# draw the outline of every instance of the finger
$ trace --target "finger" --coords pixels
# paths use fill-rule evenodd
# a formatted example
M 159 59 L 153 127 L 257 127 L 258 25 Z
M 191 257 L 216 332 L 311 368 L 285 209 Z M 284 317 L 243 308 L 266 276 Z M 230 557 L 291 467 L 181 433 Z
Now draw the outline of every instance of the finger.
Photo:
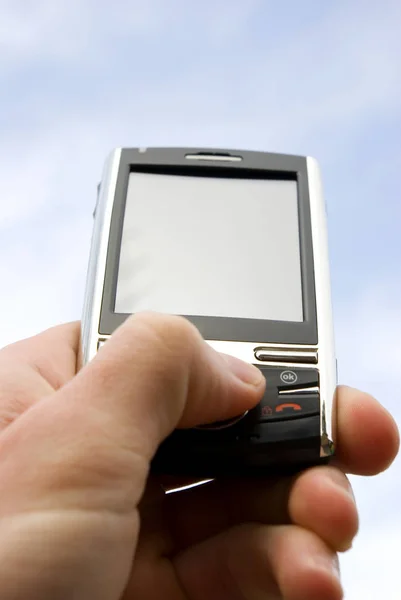
M 358 514 L 351 486 L 345 474 L 333 467 L 316 467 L 301 474 L 294 482 L 289 499 L 289 514 L 292 522 L 312 531 L 334 549 L 339 552 L 349 550 L 358 531 Z
M 314 534 L 296 526 L 271 527 L 255 524 L 249 524 L 234 528 L 187 550 L 173 559 L 178 577 L 187 596 L 194 600 L 230 600 L 237 597 L 246 600 L 263 598 L 294 600 L 339 600 L 343 597 L 338 571 L 338 563 L 335 553 L 327 547 L 321 539 Z
M 199 487 L 195 487 L 164 496 L 162 512 L 166 517 L 176 550 L 181 550 L 214 536 L 227 529 L 245 522 L 258 522 L 266 524 L 288 524 L 290 520 L 288 509 L 288 499 L 293 479 L 287 477 L 280 479 L 216 479 Z M 144 503 L 148 500 L 145 496 Z
M 0 365 L 7 366 L 11 364 L 26 365 L 38 372 L 53 390 L 57 390 L 75 375 L 80 338 L 80 322 L 72 322 L 51 328 L 29 338 L 15 342 L 0 350 Z
M 0 361 L 0 379 L 1 383 L 0 392 L 0 432 L 6 428 L 30 407 L 38 401 L 55 392 L 50 384 L 34 369 L 26 364 L 15 363 L 7 361 Z
M 399 434 L 397 426 L 394 420 L 387 410 L 368 394 L 349 387 L 341 386 L 338 392 L 338 409 L 336 447 L 336 462 L 344 472 L 360 475 L 375 475 L 387 469 L 396 457 L 399 449 Z
M 61 387 L 75 375 L 76 355 L 78 350 L 79 336 L 79 323 L 71 323 L 66 325 L 55 327 L 35 336 L 12 344 L 0 350 L 0 432 L 9 425 L 32 405 Z
M 182 549 L 199 542 L 228 528 L 244 522 L 258 522 L 266 524 L 288 524 L 293 522 L 316 533 L 334 549 L 338 551 L 344 551 L 350 547 L 358 529 L 358 517 L 355 503 L 350 486 L 345 475 L 332 467 L 316 467 L 302 473 L 298 476 L 260 481 L 254 480 L 216 480 L 208 484 L 165 496 L 164 511 L 168 518 L 176 546 Z

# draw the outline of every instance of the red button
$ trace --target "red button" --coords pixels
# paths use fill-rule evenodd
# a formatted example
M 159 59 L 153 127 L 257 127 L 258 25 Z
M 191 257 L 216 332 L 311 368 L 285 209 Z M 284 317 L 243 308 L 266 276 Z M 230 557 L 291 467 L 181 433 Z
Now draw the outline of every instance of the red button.
M 275 408 L 275 412 L 277 413 L 282 412 L 287 409 L 290 409 L 296 411 L 300 411 L 303 409 L 302 408 L 299 404 L 295 403 L 282 403 Z

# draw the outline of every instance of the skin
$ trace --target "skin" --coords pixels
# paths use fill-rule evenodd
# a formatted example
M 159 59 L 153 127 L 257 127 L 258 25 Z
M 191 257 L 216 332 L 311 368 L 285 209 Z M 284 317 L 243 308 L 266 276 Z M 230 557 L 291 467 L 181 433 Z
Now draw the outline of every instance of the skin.
M 370 395 L 344 386 L 339 390 L 338 413 L 337 465 L 312 468 L 292 478 L 258 481 L 220 480 L 179 493 L 165 494 L 165 490 L 179 482 L 149 478 L 149 463 L 161 441 L 176 427 L 189 427 L 235 416 L 257 404 L 265 386 L 256 369 L 234 359 L 217 354 L 202 339 L 196 329 L 184 319 L 145 313 L 128 319 L 90 364 L 76 373 L 80 330 L 78 322 L 57 327 L 0 350 L 0 587 L 2 600 L 38 599 L 67 600 L 279 600 L 340 600 L 343 596 L 338 570 L 337 553 L 349 550 L 358 529 L 358 514 L 346 473 L 372 476 L 388 468 L 398 452 L 399 434 L 393 418 Z

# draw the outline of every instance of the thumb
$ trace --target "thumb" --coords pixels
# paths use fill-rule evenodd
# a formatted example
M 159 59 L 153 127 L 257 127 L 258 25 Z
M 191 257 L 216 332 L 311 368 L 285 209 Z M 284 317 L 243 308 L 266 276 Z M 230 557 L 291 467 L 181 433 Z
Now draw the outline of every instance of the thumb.
M 139 435 L 150 459 L 161 441 L 177 427 L 190 427 L 234 417 L 251 408 L 260 400 L 265 384 L 265 380 L 259 369 L 231 356 L 219 354 L 204 341 L 196 328 L 187 319 L 152 313 L 143 313 L 129 318 L 104 346 L 92 362 L 86 366 L 65 390 L 65 394 L 75 402 L 84 403 L 88 412 L 92 409 L 107 414 L 109 435 L 115 432 L 119 439 L 129 445 L 135 436 Z
M 122 468 L 123 480 L 135 481 L 137 494 L 131 495 L 129 503 L 137 500 L 146 479 L 149 465 L 161 442 L 177 427 L 189 427 L 234 417 L 256 405 L 264 390 L 265 380 L 259 369 L 234 358 L 217 353 L 203 340 L 197 329 L 184 318 L 145 313 L 131 317 L 117 330 L 92 361 L 87 365 L 63 388 L 34 405 L 0 435 L 0 479 L 11 477 L 16 485 L 12 509 L 16 509 L 15 496 L 21 502 L 38 493 L 39 505 L 45 498 L 51 503 L 65 501 L 54 492 L 77 487 L 81 499 L 82 483 L 94 476 L 97 486 L 108 486 L 119 470 L 115 464 L 135 457 L 135 467 Z M 5 500 L 4 494 L 0 499 L 0 516 Z M 113 481 L 116 492 L 120 488 Z M 93 498 L 85 494 L 86 501 Z

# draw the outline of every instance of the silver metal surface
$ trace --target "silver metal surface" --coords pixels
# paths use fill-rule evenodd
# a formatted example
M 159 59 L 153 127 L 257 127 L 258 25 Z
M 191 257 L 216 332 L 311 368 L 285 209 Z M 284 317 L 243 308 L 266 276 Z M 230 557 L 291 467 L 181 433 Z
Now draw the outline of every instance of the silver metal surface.
M 103 174 L 94 224 L 87 277 L 82 322 L 82 345 L 80 362 L 86 365 L 95 355 L 98 348 L 98 335 L 101 305 L 103 291 L 110 226 L 119 165 L 121 153 L 121 149 L 116 149 L 111 154 L 106 162 Z
M 300 396 L 304 394 L 317 394 L 320 392 L 320 388 L 317 386 L 313 386 L 315 387 L 300 387 L 292 389 L 280 389 L 278 393 L 280 397 L 280 395 L 298 395 Z
M 316 295 L 318 334 L 318 365 L 320 377 L 321 417 L 321 457 L 333 455 L 334 449 L 336 422 L 336 390 L 337 384 L 334 333 L 332 309 L 329 251 L 326 212 L 319 169 L 315 159 L 308 157 L 307 162 L 312 230 Z
M 230 354 L 246 362 L 261 366 L 278 366 L 299 368 L 300 367 L 306 367 L 310 369 L 310 363 L 307 361 L 294 363 L 289 360 L 290 356 L 298 352 L 308 353 L 317 351 L 317 346 L 304 346 L 293 344 L 274 344 L 266 343 L 266 345 L 272 352 L 276 351 L 271 360 L 259 360 L 256 355 L 257 350 L 261 348 L 260 342 L 229 342 L 221 340 L 207 340 L 207 343 L 218 352 L 225 354 Z
M 318 355 L 317 351 L 299 351 L 295 348 L 290 350 L 285 349 L 265 348 L 258 348 L 255 352 L 255 356 L 257 360 L 265 362 L 267 361 L 276 362 L 280 362 L 284 361 L 292 363 L 309 363 L 316 364 L 318 360 Z
M 222 155 L 204 154 L 188 154 L 184 157 L 189 160 L 208 161 L 233 162 L 238 162 L 243 160 L 241 156 L 228 155 L 226 156 Z

